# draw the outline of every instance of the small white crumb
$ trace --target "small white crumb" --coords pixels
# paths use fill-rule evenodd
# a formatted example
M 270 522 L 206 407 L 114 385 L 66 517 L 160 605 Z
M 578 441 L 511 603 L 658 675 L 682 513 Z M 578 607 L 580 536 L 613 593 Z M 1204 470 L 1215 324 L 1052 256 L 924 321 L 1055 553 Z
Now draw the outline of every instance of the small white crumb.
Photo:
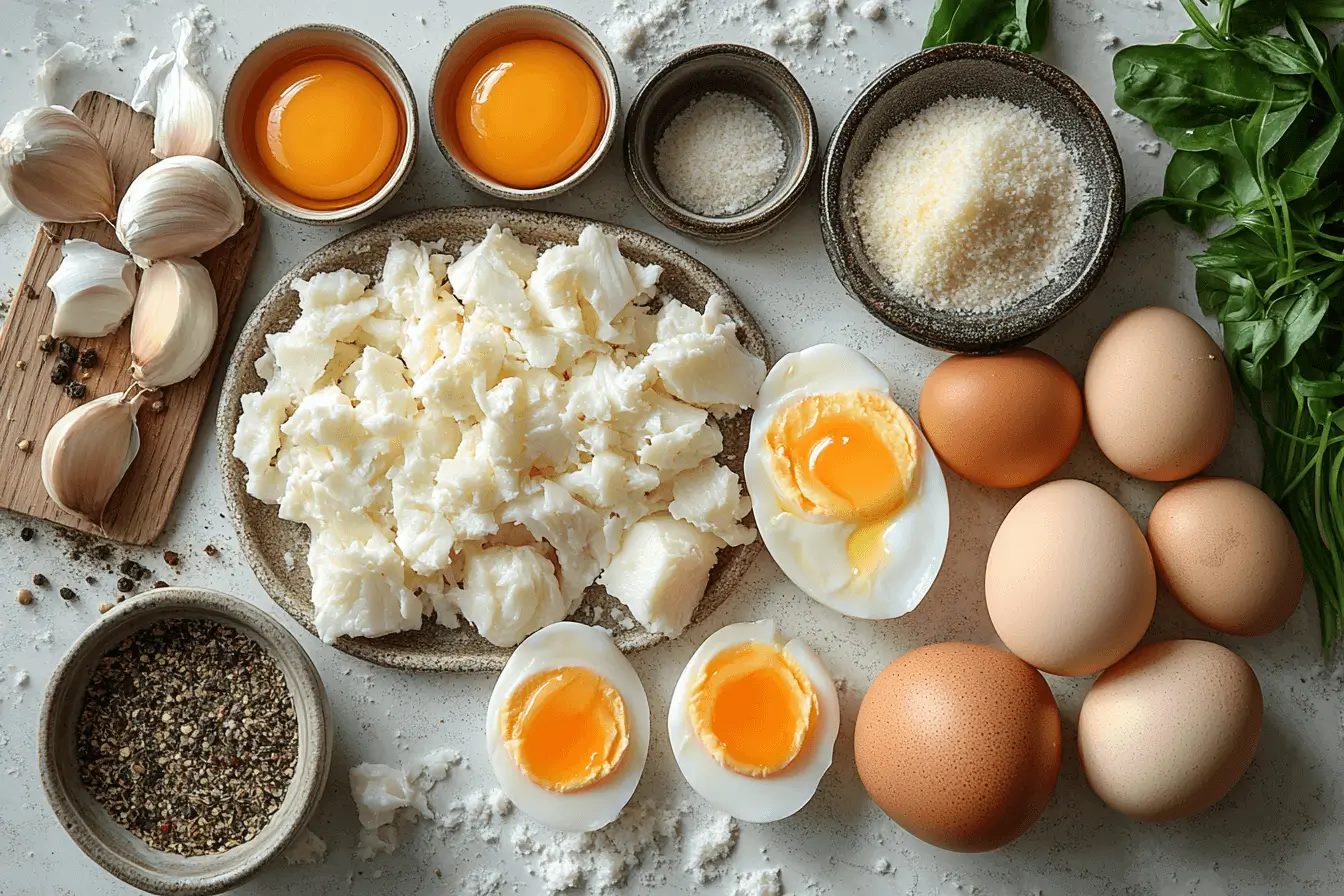
M 1161 0 L 1145 0 L 1144 4 L 1146 8 L 1157 11 L 1162 9 L 1162 4 Z
M 29 673 L 24 669 L 20 669 L 16 671 L 14 679 L 14 687 L 17 688 L 25 686 L 30 679 Z
M 699 883 L 704 884 L 720 878 L 724 871 L 724 864 L 735 848 L 739 831 L 737 823 L 730 815 L 718 814 L 702 828 L 687 849 L 687 870 L 692 872 Z
M 884 20 L 886 16 L 887 12 L 884 0 L 866 0 L 857 7 L 857 14 L 873 22 Z
M 1148 155 L 1153 156 L 1159 155 L 1161 151 L 1162 145 L 1159 141 L 1140 141 L 1136 144 L 1138 149 Z
M 305 827 L 285 851 L 284 856 L 286 862 L 291 865 L 308 865 L 321 863 L 326 858 L 328 844 L 310 830 Z
M 283 555 L 283 559 L 287 569 L 291 570 L 295 569 L 296 563 L 294 552 L 286 550 Z
M 1108 32 L 1103 34 L 1098 37 L 1098 41 L 1101 45 L 1103 49 L 1113 49 L 1119 45 L 1120 40 L 1117 35 Z
M 1104 14 L 1099 12 L 1092 15 L 1092 22 L 1097 23 L 1104 21 Z
M 780 868 L 738 873 L 735 884 L 727 890 L 729 896 L 782 896 L 783 891 Z
M 892 873 L 893 868 L 890 862 L 884 858 L 879 858 L 873 864 L 872 869 L 875 874 L 884 875 Z
M 503 880 L 502 875 L 498 872 L 481 869 L 475 869 L 463 880 L 460 892 L 461 896 L 494 896 L 502 891 Z
M 122 47 L 127 47 L 133 45 L 137 39 L 134 34 L 127 32 L 121 32 L 116 35 L 114 39 L 117 44 Z

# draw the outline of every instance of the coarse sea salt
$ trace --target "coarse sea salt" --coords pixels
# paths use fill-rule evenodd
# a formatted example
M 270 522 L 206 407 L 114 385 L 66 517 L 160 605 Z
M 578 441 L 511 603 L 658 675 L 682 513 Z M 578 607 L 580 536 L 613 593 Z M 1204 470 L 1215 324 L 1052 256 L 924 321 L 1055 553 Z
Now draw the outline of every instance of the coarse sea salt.
M 739 873 L 734 884 L 729 887 L 728 892 L 729 896 L 782 896 L 783 888 L 780 868 Z
M 721 217 L 740 213 L 764 199 L 780 180 L 786 158 L 783 136 L 769 113 L 755 101 L 735 93 L 713 92 L 700 97 L 681 111 L 661 134 L 655 148 L 655 166 L 660 182 L 675 202 L 701 215 Z

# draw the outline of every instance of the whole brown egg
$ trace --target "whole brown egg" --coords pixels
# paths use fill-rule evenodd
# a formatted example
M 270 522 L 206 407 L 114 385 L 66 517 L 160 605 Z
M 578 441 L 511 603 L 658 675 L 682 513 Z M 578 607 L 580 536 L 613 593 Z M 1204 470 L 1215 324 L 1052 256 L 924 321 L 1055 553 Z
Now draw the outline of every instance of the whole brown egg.
M 966 852 L 993 850 L 1022 835 L 1040 817 L 1055 787 L 1061 761 L 1061 726 L 1055 699 L 1041 674 L 1016 656 L 986 646 L 951 642 L 920 647 L 894 660 L 878 676 L 864 696 L 856 721 L 855 756 L 858 773 L 868 794 L 891 819 L 918 838 L 945 849 Z
M 928 376 L 920 392 L 919 415 L 922 429 L 940 459 L 959 476 L 981 485 L 1002 488 L 1024 487 L 1047 477 L 1067 460 L 1080 435 L 1083 417 L 1082 394 L 1070 373 L 1052 357 L 1033 349 L 1023 349 L 996 356 L 954 356 L 940 363 Z

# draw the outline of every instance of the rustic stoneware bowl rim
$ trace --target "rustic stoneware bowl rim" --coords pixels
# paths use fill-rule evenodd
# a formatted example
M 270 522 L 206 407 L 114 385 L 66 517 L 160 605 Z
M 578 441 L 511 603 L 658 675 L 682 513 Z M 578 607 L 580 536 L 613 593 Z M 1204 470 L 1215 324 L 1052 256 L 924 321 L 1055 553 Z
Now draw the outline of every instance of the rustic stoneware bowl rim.
M 244 191 L 266 210 L 288 220 L 303 224 L 322 226 L 346 225 L 368 217 L 387 204 L 406 182 L 414 168 L 418 150 L 420 122 L 415 92 L 401 65 L 385 47 L 367 34 L 346 26 L 330 23 L 314 22 L 291 26 L 274 32 L 256 44 L 233 68 L 220 101 L 216 125 L 222 157 Z M 226 118 L 238 71 L 249 58 L 276 40 L 302 31 L 331 32 L 342 34 L 368 46 L 374 53 L 383 57 L 402 90 L 406 104 L 404 114 L 407 127 L 407 142 L 396 174 L 370 199 L 339 213 L 325 213 L 319 217 L 276 204 L 254 186 L 243 174 L 229 145 Z
M 803 198 L 821 161 L 819 129 L 813 104 L 805 89 L 786 65 L 777 58 L 754 47 L 733 42 L 716 42 L 687 49 L 663 65 L 647 79 L 635 96 L 628 114 L 623 143 L 627 178 L 636 196 L 648 212 L 669 228 L 697 239 L 725 243 L 749 239 L 765 233 L 784 220 Z M 686 64 L 721 55 L 730 65 L 747 59 L 768 69 L 777 83 L 794 100 L 790 107 L 804 139 L 800 160 L 784 173 L 791 183 L 774 197 L 737 215 L 722 217 L 703 215 L 679 205 L 652 181 L 653 162 L 643 141 L 638 139 L 639 125 L 651 112 L 650 101 L 659 87 Z
M 622 113 L 619 77 L 608 50 L 592 30 L 576 18 L 558 9 L 538 4 L 516 4 L 497 8 L 482 14 L 465 26 L 449 41 L 440 55 L 429 84 L 428 111 L 431 133 L 438 148 L 455 172 L 475 188 L 495 198 L 517 201 L 538 201 L 558 196 L 578 185 L 596 170 L 610 150 L 620 126 Z M 533 12 L 558 19 L 575 28 L 590 41 L 611 84 L 611 96 L 607 98 L 609 107 L 602 137 L 598 145 L 578 169 L 557 183 L 535 188 L 513 188 L 477 173 L 458 159 L 443 136 L 436 111 L 439 84 L 451 54 L 461 40 L 479 26 L 500 15 L 520 12 Z
M 926 346 L 955 353 L 995 354 L 1021 347 L 1041 335 L 1080 304 L 1100 280 L 1116 249 L 1125 211 L 1124 171 L 1116 143 L 1107 121 L 1087 92 L 1062 70 L 1027 53 L 987 44 L 955 43 L 922 50 L 891 66 L 864 88 L 835 126 L 825 153 L 821 175 L 821 226 L 823 242 L 835 273 L 848 292 L 879 320 L 903 335 Z M 1103 161 L 1105 186 L 1099 198 L 1108 204 L 1101 234 L 1089 260 L 1038 325 L 1005 332 L 987 332 L 976 338 L 946 338 L 937 333 L 917 312 L 894 314 L 885 301 L 894 294 L 890 284 L 866 276 L 852 255 L 864 253 L 860 240 L 847 240 L 842 223 L 842 172 L 854 136 L 865 118 L 888 92 L 900 89 L 911 76 L 943 64 L 976 59 L 1001 64 L 1026 77 L 1039 80 L 1064 97 L 1083 119 Z
M 527 208 L 456 206 L 409 213 L 365 226 L 318 249 L 283 274 L 253 310 L 239 333 L 220 393 L 216 419 L 216 440 L 225 507 L 238 535 L 239 544 L 261 586 L 279 606 L 316 637 L 310 593 L 301 592 L 287 581 L 285 573 L 266 554 L 280 549 L 275 538 L 264 539 L 254 515 L 263 512 L 273 517 L 277 508 L 260 503 L 245 492 L 244 466 L 232 456 L 234 433 L 240 414 L 240 400 L 255 372 L 253 351 L 267 332 L 275 308 L 294 303 L 291 285 L 294 279 L 342 266 L 334 258 L 381 256 L 382 244 L 428 228 L 440 238 L 448 228 L 469 226 L 475 240 L 494 222 L 511 229 L 524 241 L 546 243 L 548 239 L 535 233 L 547 229 L 563 231 L 571 242 L 585 226 L 595 224 L 641 254 L 688 281 L 696 290 L 722 295 L 728 313 L 738 324 L 743 346 L 770 366 L 774 357 L 768 336 L 725 282 L 698 259 L 655 236 L 632 228 L 588 218 Z M 331 647 L 376 665 L 415 671 L 448 672 L 500 672 L 514 648 L 496 648 L 474 633 L 470 648 L 461 645 L 435 652 L 396 646 L 393 635 L 382 638 L 339 637 Z M 730 597 L 763 547 L 759 537 L 749 544 L 722 548 L 710 576 L 710 584 L 692 619 L 692 628 L 700 624 Z M 620 649 L 630 654 L 664 642 L 668 638 L 637 627 L 612 633 Z M 721 424 L 728 444 L 732 427 L 740 428 L 743 452 L 750 420 L 750 411 Z M 731 466 L 727 444 L 719 459 Z M 679 294 L 678 298 L 695 305 L 693 297 Z M 456 253 L 457 245 L 448 245 L 445 250 Z M 568 618 L 584 622 L 583 617 L 572 614 Z M 291 555 L 284 564 L 293 569 Z
M 202 896 L 228 891 L 254 875 L 288 847 L 309 822 L 323 796 L 333 750 L 333 729 L 330 706 L 319 673 L 299 641 L 265 611 L 242 599 L 213 590 L 191 587 L 173 587 L 154 590 L 116 605 L 80 635 L 54 669 L 44 695 L 38 725 L 38 762 L 45 795 L 61 825 L 85 854 L 122 881 L 151 893 Z M 87 680 L 74 678 L 124 636 L 164 618 L 214 618 L 240 630 L 262 646 L 295 680 L 285 679 L 301 725 L 316 735 L 302 741 L 290 791 L 295 797 L 291 805 L 282 807 L 266 826 L 277 825 L 276 833 L 258 845 L 262 835 L 225 853 L 201 858 L 230 858 L 225 868 L 198 875 L 156 868 L 114 848 L 94 831 L 84 808 L 70 794 L 73 789 L 83 787 L 76 769 L 62 759 L 61 745 L 56 743 L 57 715 L 72 711 L 71 701 L 80 698 Z

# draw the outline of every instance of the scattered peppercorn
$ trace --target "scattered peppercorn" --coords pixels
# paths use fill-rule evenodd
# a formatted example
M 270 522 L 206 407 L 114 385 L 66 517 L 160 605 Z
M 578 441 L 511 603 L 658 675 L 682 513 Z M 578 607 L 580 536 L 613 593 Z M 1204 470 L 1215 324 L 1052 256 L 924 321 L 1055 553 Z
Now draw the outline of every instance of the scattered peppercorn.
M 32 582 L 35 587 L 44 587 L 48 585 L 49 581 L 46 576 L 40 573 L 35 573 L 32 578 Z
M 99 605 L 98 609 L 100 613 L 104 614 L 111 610 L 114 606 L 114 603 L 108 602 L 104 602 Z
M 50 375 L 50 379 L 53 384 L 58 386 L 62 386 L 69 382 L 71 377 L 71 370 L 69 364 L 63 361 L 57 361 L 52 367 Z
M 179 562 L 180 558 L 176 552 L 170 550 L 163 553 L 163 558 L 166 563 L 171 566 L 176 566 Z
M 67 601 L 71 601 L 77 599 L 78 595 L 71 589 L 67 587 L 61 587 L 59 591 L 61 598 Z
M 168 587 L 168 583 L 164 581 L 160 580 L 154 583 L 152 587 L 156 589 Z
M 31 453 L 33 446 L 32 440 L 24 438 L 26 439 L 21 439 L 16 443 L 16 447 L 23 453 Z
M 93 550 L 94 556 L 99 560 L 105 561 L 108 560 L 112 552 L 111 546 L 106 544 L 98 544 Z
M 31 541 L 35 537 L 35 532 L 31 527 L 25 526 L 21 528 L 20 535 L 21 540 L 25 542 Z
M 86 576 L 85 580 L 87 584 L 91 586 L 96 585 L 96 579 L 92 576 Z
M 219 554 L 219 549 L 212 544 L 207 544 L 204 549 L 204 553 L 208 556 L 214 557 Z
M 75 346 L 66 341 L 62 340 L 57 347 L 57 353 L 60 360 L 70 364 L 76 363 L 78 356 L 78 351 Z
M 77 382 L 71 382 L 66 385 L 65 390 L 68 396 L 76 400 L 82 400 L 86 394 L 87 388 L 83 383 Z
M 78 365 L 82 368 L 94 368 L 98 363 L 98 356 L 95 349 L 89 348 L 79 353 L 78 358 Z
M 27 361 L 24 359 L 17 360 L 15 365 L 18 370 L 22 371 L 27 369 Z
M 116 584 L 117 590 L 124 593 L 133 590 L 135 583 L 131 578 L 123 576 L 118 579 Z
M 29 589 L 21 588 L 17 592 L 17 601 L 20 605 L 25 606 L 32 605 L 34 598 L 33 594 Z
M 40 335 L 37 341 L 37 347 L 42 354 L 50 354 L 55 347 L 56 342 L 53 336 L 49 335 Z
M 120 564 L 119 569 L 122 574 L 136 581 L 141 580 L 150 571 L 145 567 L 132 559 L 127 559 Z
M 152 412 L 157 414 L 161 414 L 165 412 L 167 408 L 166 403 L 161 399 L 153 401 L 150 407 Z

